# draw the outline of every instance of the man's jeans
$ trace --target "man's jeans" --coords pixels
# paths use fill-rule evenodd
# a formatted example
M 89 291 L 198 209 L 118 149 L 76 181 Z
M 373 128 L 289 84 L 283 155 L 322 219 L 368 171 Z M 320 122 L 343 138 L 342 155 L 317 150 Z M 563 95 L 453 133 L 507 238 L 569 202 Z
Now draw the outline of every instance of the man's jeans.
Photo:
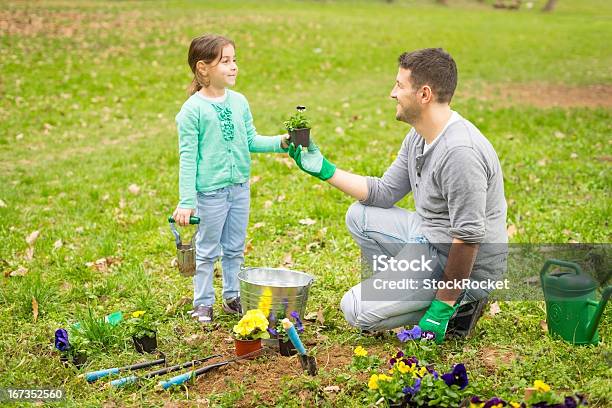
M 209 192 L 197 192 L 197 209 L 196 214 L 201 220 L 195 243 L 196 247 L 196 272 L 193 279 L 194 289 L 194 307 L 201 305 L 213 305 L 215 301 L 215 295 L 213 286 L 214 262 L 222 255 L 223 289 L 223 298 L 228 299 L 239 295 L 239 281 L 237 276 L 244 261 L 244 248 L 249 217 L 250 197 L 250 187 L 248 182 L 229 186 Z
M 357 202 L 349 207 L 346 216 L 347 227 L 362 251 L 362 262 L 368 262 L 376 255 L 399 256 L 398 249 L 403 248 L 410 250 L 415 249 L 428 258 L 437 260 L 427 278 L 441 279 L 447 258 L 428 242 L 420 230 L 421 221 L 417 214 L 395 206 L 387 209 L 370 206 L 365 206 Z M 362 287 L 369 283 L 365 281 L 351 288 L 342 298 L 340 306 L 349 324 L 362 329 L 372 331 L 390 329 L 402 326 L 417 324 L 426 311 L 436 294 L 436 289 L 425 289 L 421 287 L 418 291 L 407 289 L 401 292 L 401 299 L 389 300 L 362 300 Z M 423 279 L 423 272 L 406 271 L 405 278 Z M 475 300 L 470 298 L 468 293 L 462 293 L 460 304 Z

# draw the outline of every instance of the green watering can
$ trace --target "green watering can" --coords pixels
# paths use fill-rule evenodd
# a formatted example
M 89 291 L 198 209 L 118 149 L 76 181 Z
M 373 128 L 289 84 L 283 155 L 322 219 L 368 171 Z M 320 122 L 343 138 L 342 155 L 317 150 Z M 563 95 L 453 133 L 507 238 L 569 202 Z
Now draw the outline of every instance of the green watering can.
M 590 276 L 583 274 L 580 266 L 574 263 L 549 258 L 545 263 L 540 273 L 540 278 L 546 304 L 548 330 L 550 335 L 557 335 L 570 343 L 579 345 L 590 344 L 597 344 L 599 340 L 597 328 L 608 300 L 612 292 L 612 286 L 607 286 L 603 291 L 601 300 L 597 303 L 595 299 L 597 284 Z M 557 272 L 550 274 L 546 272 L 554 265 L 570 269 L 573 271 Z

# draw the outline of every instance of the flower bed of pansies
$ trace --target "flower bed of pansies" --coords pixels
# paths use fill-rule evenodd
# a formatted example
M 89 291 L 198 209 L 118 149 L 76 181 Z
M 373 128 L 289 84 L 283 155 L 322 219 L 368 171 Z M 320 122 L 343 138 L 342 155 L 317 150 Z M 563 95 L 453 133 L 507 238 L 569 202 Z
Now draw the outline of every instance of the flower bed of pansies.
M 382 362 L 378 357 L 369 355 L 368 351 L 359 345 L 355 350 L 350 369 L 354 371 L 370 371 L 370 376 L 368 381 L 369 397 L 375 405 L 387 405 L 391 407 L 430 407 L 511 408 L 572 408 L 586 404 L 584 397 L 579 395 L 561 397 L 552 391 L 550 386 L 539 380 L 535 381 L 533 387 L 527 390 L 525 401 L 507 401 L 497 397 L 486 399 L 476 394 L 477 387 L 470 383 L 469 376 L 463 363 L 454 364 L 449 370 L 438 372 L 433 364 L 418 358 L 417 354 L 428 355 L 427 350 L 436 336 L 430 332 L 423 332 L 417 325 L 410 330 L 402 329 L 397 335 L 398 339 L 405 344 L 405 352 L 401 350 L 386 363 Z

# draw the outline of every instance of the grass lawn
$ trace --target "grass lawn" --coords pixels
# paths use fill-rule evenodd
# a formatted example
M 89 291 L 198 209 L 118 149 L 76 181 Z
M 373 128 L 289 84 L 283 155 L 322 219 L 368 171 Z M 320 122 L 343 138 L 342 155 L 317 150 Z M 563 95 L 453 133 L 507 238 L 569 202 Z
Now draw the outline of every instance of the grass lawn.
M 363 406 L 367 398 L 367 376 L 347 370 L 353 348 L 359 344 L 384 358 L 400 346 L 397 340 L 365 338 L 345 323 L 338 306 L 342 294 L 359 280 L 359 252 L 344 226 L 344 215 L 352 199 L 302 173 L 283 155 L 253 155 L 248 266 L 286 266 L 316 275 L 307 311 L 322 311 L 325 325 L 310 323 L 305 339 L 315 344 L 321 373 L 310 379 L 281 359 L 254 362 L 207 375 L 192 385 L 165 393 L 153 391 L 154 381 L 121 391 L 84 383 L 74 368 L 62 366 L 52 343 L 54 330 L 76 321 L 91 309 L 95 315 L 147 309 L 160 314 L 159 345 L 173 363 L 232 348 L 227 338 L 236 319 L 216 310 L 220 327 L 216 332 L 203 332 L 185 313 L 190 309 L 191 283 L 173 268 L 174 242 L 165 220 L 178 201 L 178 154 L 174 117 L 187 96 L 185 90 L 191 78 L 186 59 L 190 39 L 205 32 L 225 33 L 236 41 L 240 72 L 235 89 L 248 97 L 258 131 L 263 135 L 282 133 L 282 122 L 299 103 L 308 106 L 316 140 L 324 154 L 341 168 L 366 175 L 381 175 L 392 161 L 409 127 L 394 120 L 395 104 L 388 98 L 397 70 L 397 57 L 402 51 L 438 45 L 451 52 L 459 67 L 459 84 L 452 107 L 477 125 L 495 146 L 503 166 L 512 243 L 610 242 L 612 129 L 612 56 L 610 49 L 612 6 L 605 0 L 560 1 L 555 13 L 540 14 L 538 0 L 532 10 L 500 11 L 474 1 L 450 1 L 451 7 L 436 6 L 433 1 L 348 1 L 74 2 L 70 1 L 14 2 L 0 0 L 0 266 L 0 387 L 65 387 L 68 406 L 179 405 L 303 405 Z M 442 371 L 457 362 L 465 362 L 472 382 L 483 396 L 511 398 L 539 378 L 557 390 L 585 392 L 592 406 L 611 406 L 612 366 L 610 307 L 602 319 L 599 346 L 576 347 L 548 337 L 539 325 L 546 315 L 541 302 L 501 302 L 499 314 L 486 313 L 470 340 L 450 340 L 430 353 Z M 86 370 L 122 365 L 143 360 L 122 336 L 93 348 Z M 95 268 L 86 264 L 107 257 L 112 266 Z M 41 233 L 31 245 L 25 241 L 35 230 Z M 308 226 L 298 221 L 307 217 L 317 222 Z M 325 391 L 329 385 L 339 385 L 339 392 Z M 412 209 L 409 196 L 399 204 Z M 561 89 L 552 99 L 547 91 Z

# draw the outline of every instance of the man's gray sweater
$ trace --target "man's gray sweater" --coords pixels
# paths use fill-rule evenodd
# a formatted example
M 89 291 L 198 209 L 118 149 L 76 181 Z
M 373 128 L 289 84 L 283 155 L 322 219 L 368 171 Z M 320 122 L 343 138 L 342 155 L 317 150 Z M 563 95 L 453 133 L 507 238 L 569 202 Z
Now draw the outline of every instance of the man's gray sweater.
M 472 123 L 461 117 L 448 126 L 431 147 L 423 155 L 424 139 L 413 129 L 407 134 L 397 157 L 381 178 L 367 176 L 368 196 L 361 204 L 386 208 L 390 208 L 407 194 L 413 191 L 416 211 L 422 222 L 421 233 L 443 253 L 447 254 L 453 237 L 468 243 L 504 244 L 500 245 L 481 245 L 480 257 L 507 252 L 506 212 L 507 207 L 504 195 L 503 177 L 500 162 L 492 145 Z

